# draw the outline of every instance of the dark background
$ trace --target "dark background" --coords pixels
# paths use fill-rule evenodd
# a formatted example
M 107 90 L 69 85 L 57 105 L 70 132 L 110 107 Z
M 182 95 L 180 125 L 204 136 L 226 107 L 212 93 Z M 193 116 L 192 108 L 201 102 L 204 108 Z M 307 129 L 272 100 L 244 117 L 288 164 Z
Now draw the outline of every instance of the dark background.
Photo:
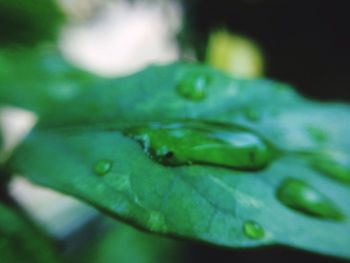
M 271 0 L 229 1 L 222 0 L 208 1 L 197 0 L 189 1 L 182 0 L 187 7 L 186 17 L 191 33 L 188 41 L 197 47 L 198 54 L 203 60 L 205 44 L 210 31 L 216 28 L 225 28 L 231 31 L 248 37 L 256 41 L 264 52 L 267 62 L 266 72 L 268 77 L 291 83 L 303 94 L 316 99 L 350 101 L 350 18 L 348 6 L 348 1 L 316 1 L 312 0 L 302 1 L 275 1 Z
M 198 243 L 187 246 L 184 252 L 184 257 L 187 263 L 194 263 L 198 262 L 203 263 L 274 263 L 344 263 L 350 262 L 338 258 L 321 255 L 286 247 L 276 246 L 265 247 L 254 249 L 240 249 L 236 250 L 214 247 Z

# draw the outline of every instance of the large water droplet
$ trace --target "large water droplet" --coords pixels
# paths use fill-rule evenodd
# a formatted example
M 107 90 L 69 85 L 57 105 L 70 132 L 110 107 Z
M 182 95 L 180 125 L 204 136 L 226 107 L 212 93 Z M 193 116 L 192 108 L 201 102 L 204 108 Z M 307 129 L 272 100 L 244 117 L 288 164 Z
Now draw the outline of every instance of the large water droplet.
M 211 77 L 207 74 L 199 72 L 188 72 L 181 80 L 178 84 L 176 88 L 179 95 L 187 99 L 195 101 L 199 101 L 204 99 L 207 95 L 207 92 L 208 86 L 211 80 Z
M 301 180 L 292 178 L 287 178 L 289 179 L 284 180 L 280 186 L 277 191 L 277 198 L 285 205 L 299 212 L 312 216 L 325 219 L 334 220 L 342 220 L 344 216 L 331 200 L 327 197 L 308 184 Z
M 259 224 L 253 221 L 245 221 L 243 224 L 243 232 L 248 238 L 258 240 L 256 239 L 261 239 L 265 236 L 265 232 L 262 226 Z
M 102 176 L 105 175 L 111 170 L 112 166 L 112 161 L 104 159 L 96 162 L 93 168 L 94 172 L 98 175 Z
M 344 164 L 333 160 L 325 159 L 317 159 L 312 161 L 312 167 L 320 172 L 325 175 L 331 178 L 344 183 L 350 184 L 350 165 L 348 164 Z
M 240 127 L 206 122 L 180 122 L 176 123 L 154 123 L 144 126 L 131 128 L 124 130 L 125 134 L 137 140 L 142 144 L 145 151 L 149 153 L 158 161 L 167 165 L 179 165 L 196 163 L 201 164 L 217 165 L 241 169 L 248 169 L 252 170 L 262 168 L 270 162 L 273 150 L 262 138 L 251 131 Z

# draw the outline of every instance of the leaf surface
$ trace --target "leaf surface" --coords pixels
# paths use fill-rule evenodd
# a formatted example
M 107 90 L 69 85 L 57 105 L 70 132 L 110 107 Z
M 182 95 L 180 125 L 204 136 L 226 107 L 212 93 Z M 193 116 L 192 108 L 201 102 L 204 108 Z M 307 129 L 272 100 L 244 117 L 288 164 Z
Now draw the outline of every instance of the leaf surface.
M 349 149 L 350 144 L 349 135 L 350 109 L 348 105 L 337 103 L 322 104 L 302 98 L 286 85 L 268 80 L 241 80 L 233 79 L 207 67 L 193 64 L 177 63 L 166 66 L 153 66 L 132 76 L 109 80 L 99 80 L 98 84 L 87 88 L 71 101 L 57 107 L 42 117 L 42 122 L 17 150 L 11 162 L 12 171 L 20 173 L 37 183 L 58 190 L 86 201 L 113 216 L 152 232 L 173 236 L 178 236 L 230 247 L 250 247 L 277 243 L 336 256 L 350 258 L 350 226 Z M 255 141 L 252 134 L 266 143 L 271 154 L 265 166 L 241 167 L 227 163 L 221 165 L 216 153 L 225 155 L 227 149 L 238 148 Z M 168 163 L 163 160 L 172 154 L 175 161 Z M 165 147 L 160 147 L 158 142 L 164 142 Z M 250 158 L 252 165 L 255 157 Z

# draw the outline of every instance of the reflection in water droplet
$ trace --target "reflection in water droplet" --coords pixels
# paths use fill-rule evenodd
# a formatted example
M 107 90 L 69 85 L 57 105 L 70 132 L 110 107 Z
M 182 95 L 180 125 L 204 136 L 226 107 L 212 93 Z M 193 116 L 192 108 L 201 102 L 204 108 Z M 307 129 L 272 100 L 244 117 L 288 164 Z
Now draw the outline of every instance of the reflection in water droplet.
M 261 239 L 264 237 L 265 233 L 265 232 L 262 226 L 259 224 L 253 221 L 245 221 L 243 225 L 243 232 L 248 238 L 253 239 Z
M 93 168 L 94 172 L 98 175 L 102 176 L 105 175 L 111 170 L 112 166 L 112 161 L 104 159 L 96 162 Z
M 331 200 L 321 193 L 303 181 L 293 178 L 285 179 L 277 190 L 277 198 L 285 205 L 299 212 L 312 216 L 325 219 L 334 220 L 342 220 L 344 216 Z
M 196 72 L 190 72 L 181 79 L 176 88 L 179 95 L 187 99 L 195 101 L 199 101 L 204 99 L 207 95 L 207 92 L 208 86 L 211 80 L 210 76 L 204 73 Z
M 306 129 L 306 131 L 310 137 L 312 139 L 316 142 L 321 143 L 323 143 L 327 141 L 328 140 L 328 136 L 326 132 L 323 130 L 317 127 L 313 126 L 307 126 Z
M 200 164 L 219 165 L 234 168 L 254 170 L 262 168 L 268 164 L 271 160 L 273 151 L 270 146 L 260 137 L 251 131 L 240 127 L 225 125 L 216 123 L 192 122 L 181 122 L 177 123 L 168 123 L 166 124 L 154 123 L 144 126 L 126 129 L 124 133 L 140 142 L 143 146 L 144 150 L 149 153 L 158 161 L 166 165 L 179 165 L 196 163 Z
M 316 159 L 312 161 L 312 167 L 323 174 L 331 178 L 344 183 L 350 184 L 350 168 L 349 164 L 343 164 L 339 162 L 333 160 L 325 159 L 317 159 L 316 157 Z

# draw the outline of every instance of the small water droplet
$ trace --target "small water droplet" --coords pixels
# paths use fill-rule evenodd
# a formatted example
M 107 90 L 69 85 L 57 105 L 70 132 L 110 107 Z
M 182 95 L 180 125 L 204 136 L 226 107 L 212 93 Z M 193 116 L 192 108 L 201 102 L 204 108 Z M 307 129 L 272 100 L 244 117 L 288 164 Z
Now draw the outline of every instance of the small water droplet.
M 276 90 L 280 91 L 284 92 L 282 91 L 286 91 L 290 90 L 290 85 L 289 85 L 285 83 L 280 82 L 276 82 L 275 81 L 274 86 L 276 89 Z
M 257 110 L 250 108 L 248 108 L 244 110 L 244 116 L 249 120 L 254 122 L 260 120 L 261 118 L 261 114 Z
M 144 126 L 127 129 L 123 132 L 141 143 L 145 151 L 158 161 L 166 165 L 203 164 L 226 166 L 226 167 L 251 170 L 263 168 L 271 161 L 273 151 L 269 144 L 259 136 L 249 130 L 240 127 L 223 124 L 203 122 L 180 122 L 176 123 L 154 123 Z
M 285 205 L 297 211 L 305 214 L 311 216 L 325 219 L 341 221 L 344 217 L 344 216 L 331 200 L 327 197 L 308 184 L 301 180 L 292 178 L 285 179 L 277 190 L 277 198 Z
M 279 108 L 274 107 L 269 110 L 269 114 L 273 117 L 278 117 L 276 116 L 280 115 L 281 112 Z
M 248 238 L 258 240 L 256 239 L 261 239 L 265 236 L 265 232 L 262 226 L 259 224 L 253 221 L 245 221 L 243 224 L 243 232 Z
M 334 160 L 324 159 L 317 159 L 317 158 L 312 161 L 312 167 L 323 174 L 331 178 L 344 183 L 350 184 L 350 165 L 345 163 L 341 163 Z
M 207 95 L 207 92 L 208 86 L 211 80 L 211 77 L 207 74 L 199 72 L 189 72 L 181 79 L 176 88 L 178 94 L 183 97 L 190 100 L 197 101 L 203 100 Z
M 167 226 L 164 215 L 158 212 L 154 211 L 150 212 L 147 223 L 147 227 L 152 231 L 160 233 L 166 233 L 167 231 Z
M 94 172 L 98 175 L 102 176 L 105 175 L 111 170 L 112 166 L 112 161 L 104 159 L 96 162 L 93 168 Z
M 313 139 L 315 142 L 322 143 L 326 142 L 328 139 L 328 134 L 323 130 L 317 127 L 313 126 L 307 126 L 306 129 L 306 131 L 311 139 Z

